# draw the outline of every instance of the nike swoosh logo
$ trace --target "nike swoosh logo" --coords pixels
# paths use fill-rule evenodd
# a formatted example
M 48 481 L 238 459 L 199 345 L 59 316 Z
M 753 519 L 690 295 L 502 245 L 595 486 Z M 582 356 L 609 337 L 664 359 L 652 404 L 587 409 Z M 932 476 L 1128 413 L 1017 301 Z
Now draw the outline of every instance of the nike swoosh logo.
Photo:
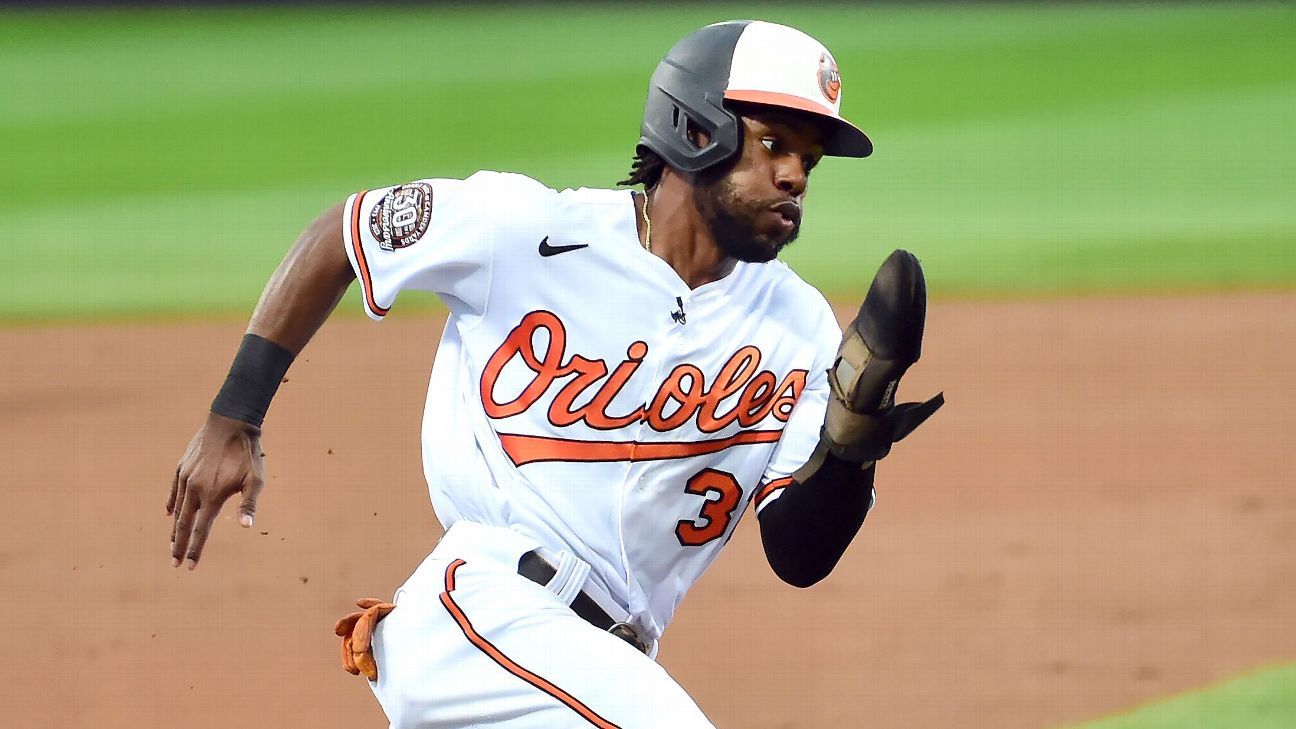
M 547 236 L 539 243 L 539 254 L 543 257 L 548 257 L 588 247 L 589 244 L 574 244 L 553 246 L 549 244 L 549 237 Z

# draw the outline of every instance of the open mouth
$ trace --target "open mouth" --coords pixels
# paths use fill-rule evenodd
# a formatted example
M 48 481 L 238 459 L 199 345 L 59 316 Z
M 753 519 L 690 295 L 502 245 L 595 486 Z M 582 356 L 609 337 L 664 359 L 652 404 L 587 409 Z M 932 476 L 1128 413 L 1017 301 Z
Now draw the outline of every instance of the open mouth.
M 790 227 L 797 227 L 801 221 L 802 211 L 800 204 L 793 201 L 785 201 L 772 206 L 772 210 L 783 218 Z

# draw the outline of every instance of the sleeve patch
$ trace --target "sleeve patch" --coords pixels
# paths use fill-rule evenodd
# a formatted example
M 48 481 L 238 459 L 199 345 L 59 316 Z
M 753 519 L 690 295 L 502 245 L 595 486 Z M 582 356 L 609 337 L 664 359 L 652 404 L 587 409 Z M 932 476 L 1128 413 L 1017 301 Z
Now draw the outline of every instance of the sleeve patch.
M 382 250 L 391 251 L 410 246 L 418 242 L 428 229 L 432 213 L 433 187 L 427 182 L 415 182 L 393 188 L 375 205 L 369 217 L 369 232 Z

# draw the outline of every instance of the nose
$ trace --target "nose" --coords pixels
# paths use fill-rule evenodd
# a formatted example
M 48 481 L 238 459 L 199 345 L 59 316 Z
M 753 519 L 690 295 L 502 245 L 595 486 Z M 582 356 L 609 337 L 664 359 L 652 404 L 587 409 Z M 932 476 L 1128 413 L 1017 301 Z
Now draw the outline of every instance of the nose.
M 807 182 L 807 175 L 803 167 L 801 159 L 796 155 L 785 155 L 775 167 L 775 185 L 781 191 L 795 198 L 799 198 L 804 194 Z

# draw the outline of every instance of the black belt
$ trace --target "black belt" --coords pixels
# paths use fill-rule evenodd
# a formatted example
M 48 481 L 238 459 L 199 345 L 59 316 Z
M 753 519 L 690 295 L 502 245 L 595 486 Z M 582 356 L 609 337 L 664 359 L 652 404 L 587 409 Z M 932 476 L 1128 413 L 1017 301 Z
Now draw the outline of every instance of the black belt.
M 622 639 L 646 655 L 649 651 L 649 646 L 642 641 L 632 626 L 624 622 L 618 622 L 610 616 L 585 592 L 581 590 L 570 604 L 571 609 L 580 617 L 594 626 Z M 557 573 L 557 569 L 551 565 L 534 550 L 521 555 L 518 566 L 518 574 L 542 586 L 547 586 Z

